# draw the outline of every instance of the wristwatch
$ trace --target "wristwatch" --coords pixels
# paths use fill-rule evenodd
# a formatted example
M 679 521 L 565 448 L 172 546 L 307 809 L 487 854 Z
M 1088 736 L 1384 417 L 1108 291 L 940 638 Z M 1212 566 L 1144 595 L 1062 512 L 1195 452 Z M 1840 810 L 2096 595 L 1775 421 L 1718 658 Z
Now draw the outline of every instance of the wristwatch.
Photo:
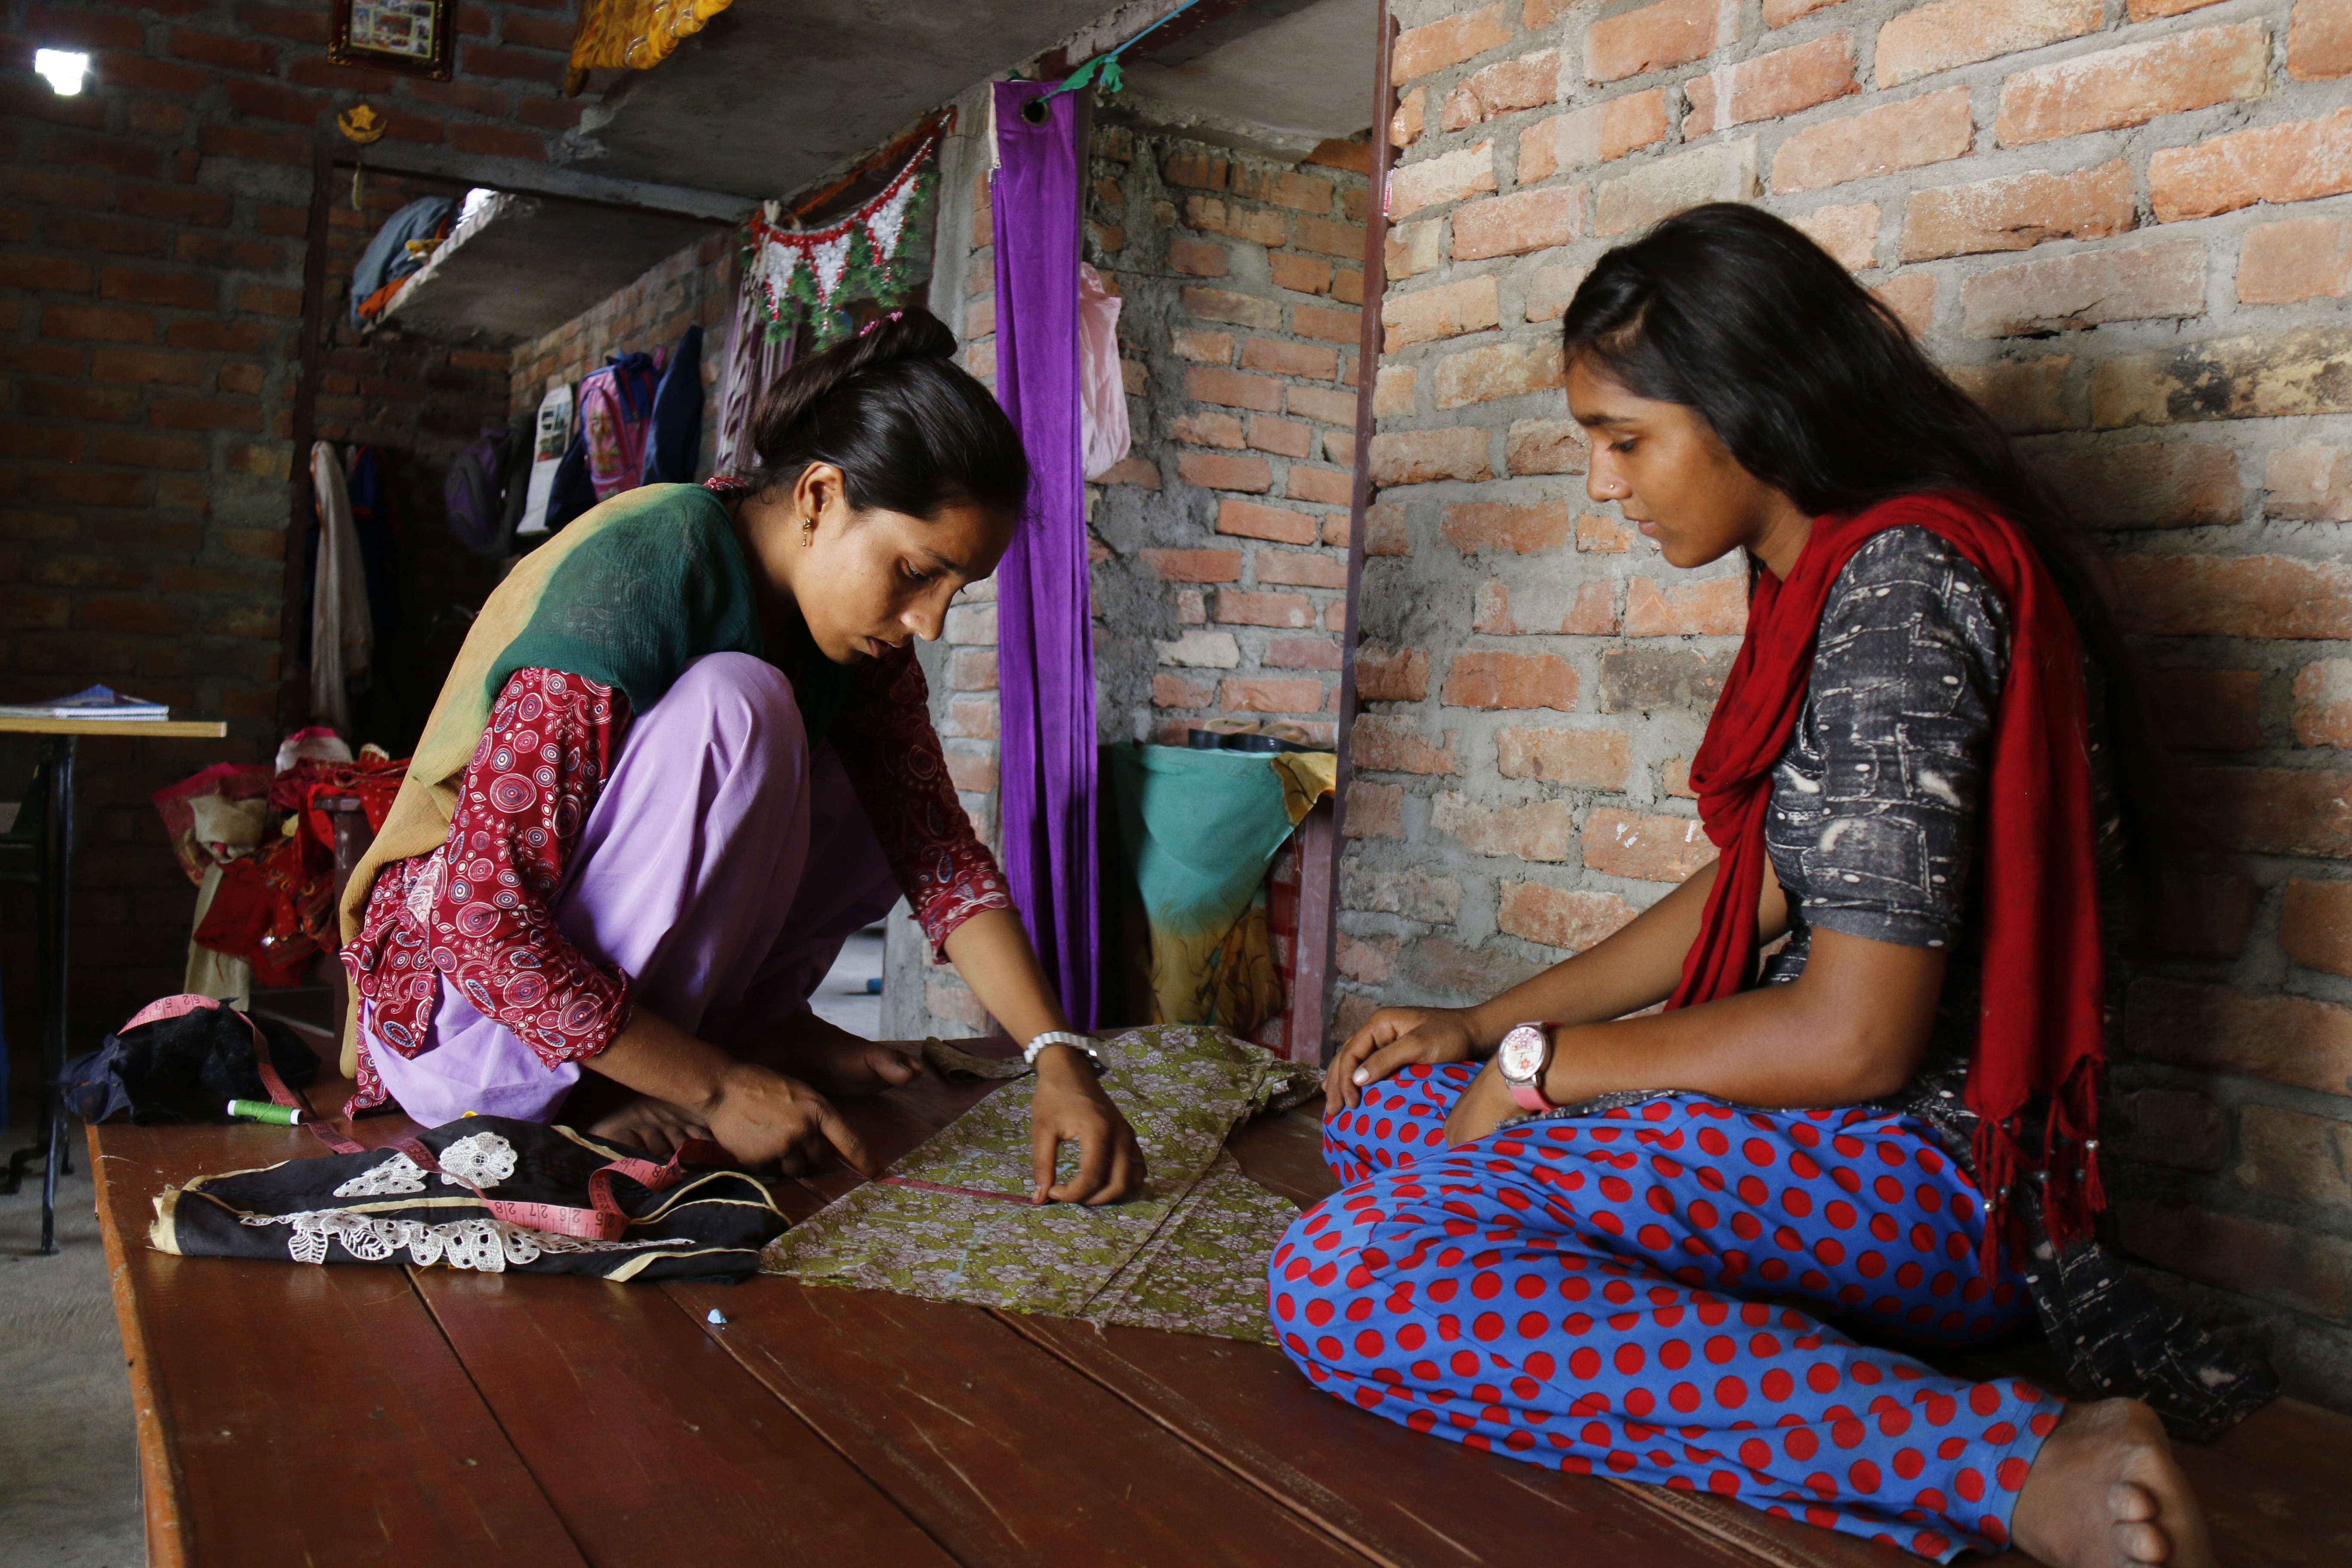
M 1551 1060 L 1554 1046 L 1553 1025 L 1547 1023 L 1523 1023 L 1507 1031 L 1498 1046 L 1496 1060 L 1513 1100 L 1528 1112 L 1539 1112 L 1558 1107 L 1543 1092 L 1543 1077 Z
M 1056 1045 L 1069 1047 L 1080 1052 L 1099 1067 L 1100 1058 L 1093 1041 L 1086 1036 L 1069 1031 L 1047 1031 L 1034 1037 L 1023 1049 L 1024 1064 L 1034 1067 L 1038 1056 L 1043 1050 Z

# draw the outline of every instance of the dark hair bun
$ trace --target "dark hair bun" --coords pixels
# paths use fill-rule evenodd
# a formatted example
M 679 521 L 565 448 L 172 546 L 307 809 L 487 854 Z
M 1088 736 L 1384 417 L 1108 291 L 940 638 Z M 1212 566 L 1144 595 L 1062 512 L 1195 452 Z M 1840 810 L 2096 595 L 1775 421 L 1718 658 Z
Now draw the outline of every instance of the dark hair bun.
M 872 322 L 862 333 L 792 366 L 767 391 L 751 416 L 751 433 L 761 478 L 771 484 L 791 484 L 810 463 L 825 462 L 843 469 L 852 507 L 932 517 L 946 506 L 963 501 L 1019 511 L 1026 503 L 1031 470 L 1017 432 L 990 391 L 956 363 L 960 343 L 951 329 L 927 310 L 908 306 Z

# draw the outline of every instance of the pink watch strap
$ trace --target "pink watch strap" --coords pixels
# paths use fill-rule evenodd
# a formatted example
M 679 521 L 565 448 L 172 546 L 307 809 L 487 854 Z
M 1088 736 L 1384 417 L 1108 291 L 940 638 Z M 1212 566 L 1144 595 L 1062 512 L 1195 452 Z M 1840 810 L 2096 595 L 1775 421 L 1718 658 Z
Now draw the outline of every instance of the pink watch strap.
M 1508 1083 L 1509 1091 L 1514 1100 L 1524 1109 L 1531 1112 L 1539 1112 L 1555 1108 L 1534 1084 Z

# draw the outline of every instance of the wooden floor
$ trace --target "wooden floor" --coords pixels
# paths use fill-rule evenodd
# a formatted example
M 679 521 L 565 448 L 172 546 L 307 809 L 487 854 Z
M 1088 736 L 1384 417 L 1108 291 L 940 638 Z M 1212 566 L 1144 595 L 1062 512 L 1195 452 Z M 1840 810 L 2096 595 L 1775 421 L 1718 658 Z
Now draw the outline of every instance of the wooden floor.
M 1534 1564 L 1604 1568 L 1891 1568 L 1917 1559 L 1706 1497 L 1555 1472 L 1418 1436 L 1316 1392 L 1274 1349 L 757 1279 L 737 1287 L 617 1285 L 575 1279 L 170 1258 L 145 1246 L 153 1194 L 168 1184 L 319 1152 L 295 1129 L 92 1129 L 91 1152 L 138 1410 L 151 1563 L 224 1568 L 316 1564 L 468 1568 L 987 1565 Z M 2352 1550 L 2352 1420 L 2283 1401 L 2190 1459 L 2230 1568 L 2343 1568 Z M 987 1090 L 925 1082 L 845 1110 L 877 1154 L 895 1158 Z M 1303 1203 L 1328 1190 L 1310 1121 L 1292 1116 L 1245 1128 L 1234 1148 L 1254 1176 Z M 803 1217 L 847 1185 L 837 1176 L 781 1184 L 786 1212 Z M 406 1123 L 362 1122 L 362 1141 L 381 1142 Z

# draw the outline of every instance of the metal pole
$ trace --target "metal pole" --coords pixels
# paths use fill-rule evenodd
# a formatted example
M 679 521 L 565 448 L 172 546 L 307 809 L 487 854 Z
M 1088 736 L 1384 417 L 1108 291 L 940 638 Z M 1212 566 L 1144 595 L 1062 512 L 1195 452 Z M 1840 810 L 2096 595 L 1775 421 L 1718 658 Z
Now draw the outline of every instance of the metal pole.
M 49 859 L 52 887 L 49 913 L 53 927 L 51 951 L 53 963 L 42 1087 L 44 1163 L 40 1255 L 56 1256 L 55 1221 L 58 1183 L 65 1162 L 65 1109 L 59 1083 L 68 1058 L 70 958 L 70 920 L 77 737 L 67 734 L 54 739 L 51 780 Z

